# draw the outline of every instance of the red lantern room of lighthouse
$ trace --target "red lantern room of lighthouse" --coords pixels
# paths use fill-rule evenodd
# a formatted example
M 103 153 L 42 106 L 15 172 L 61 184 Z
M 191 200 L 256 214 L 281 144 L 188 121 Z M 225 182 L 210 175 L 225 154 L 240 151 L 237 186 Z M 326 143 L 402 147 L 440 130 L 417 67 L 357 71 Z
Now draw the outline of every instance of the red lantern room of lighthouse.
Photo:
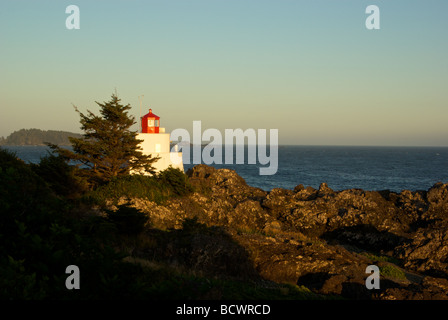
M 160 121 L 160 117 L 152 113 L 152 109 L 149 109 L 149 113 L 145 115 L 141 118 L 141 123 L 142 133 L 159 133 Z
M 152 164 L 156 172 L 165 170 L 170 166 L 177 168 L 183 171 L 184 170 L 183 165 L 182 152 L 178 152 L 176 149 L 172 153 L 170 142 L 170 134 L 165 132 L 165 128 L 160 127 L 160 117 L 152 113 L 152 109 L 149 109 L 149 113 L 141 117 L 141 133 L 137 133 L 137 139 L 141 140 L 139 145 L 143 154 L 153 156 L 159 158 Z M 141 173 L 138 169 L 135 173 Z

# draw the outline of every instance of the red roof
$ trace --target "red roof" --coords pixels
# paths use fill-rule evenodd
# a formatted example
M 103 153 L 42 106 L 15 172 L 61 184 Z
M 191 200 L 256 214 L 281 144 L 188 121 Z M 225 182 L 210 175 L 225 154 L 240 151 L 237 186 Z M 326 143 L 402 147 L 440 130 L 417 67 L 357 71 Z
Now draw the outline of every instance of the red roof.
M 145 115 L 144 114 L 144 118 L 149 118 L 156 119 L 156 120 L 160 119 L 160 117 L 152 113 L 152 109 L 149 109 L 149 113 Z

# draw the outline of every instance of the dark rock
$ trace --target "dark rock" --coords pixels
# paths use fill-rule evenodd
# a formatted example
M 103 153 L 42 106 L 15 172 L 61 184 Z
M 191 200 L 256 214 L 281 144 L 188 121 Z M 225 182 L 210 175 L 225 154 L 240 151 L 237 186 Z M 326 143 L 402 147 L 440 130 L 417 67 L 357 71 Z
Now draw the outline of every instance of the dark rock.
M 321 197 L 335 195 L 335 193 L 331 188 L 330 189 L 326 183 L 321 183 L 318 191 L 317 196 Z
M 448 228 L 445 224 L 440 226 L 427 229 L 421 229 L 416 232 L 411 241 L 407 242 L 395 249 L 395 255 L 404 262 L 404 267 L 426 274 L 441 277 L 448 278 Z
M 448 286 L 448 185 L 439 183 L 426 192 L 405 190 L 400 193 L 354 189 L 335 191 L 322 182 L 318 190 L 300 185 L 291 190 L 276 188 L 269 192 L 249 186 L 235 171 L 227 169 L 217 169 L 204 165 L 199 165 L 187 171 L 190 182 L 196 187 L 196 192 L 182 198 L 173 199 L 162 205 L 134 201 L 135 205 L 147 212 L 154 227 L 175 228 L 181 231 L 183 219 L 197 217 L 198 221 L 210 228 L 218 226 L 227 228 L 225 235 L 212 233 L 196 234 L 188 238 L 188 246 L 183 246 L 174 240 L 160 246 L 167 259 L 173 261 L 177 259 L 189 268 L 210 274 L 223 274 L 243 277 L 253 273 L 264 279 L 277 282 L 304 285 L 316 293 L 328 295 L 336 295 L 352 299 L 445 299 Z M 402 263 L 395 268 L 404 268 L 408 279 L 381 278 L 381 290 L 376 291 L 366 290 L 365 283 L 367 265 L 383 262 L 358 254 L 366 251 L 386 255 Z
M 345 227 L 328 232 L 320 236 L 328 241 L 336 240 L 336 241 L 352 245 L 370 251 L 378 252 L 383 251 L 388 251 L 392 250 L 400 244 L 406 241 L 407 239 L 386 231 L 380 231 L 370 225 L 360 225 Z

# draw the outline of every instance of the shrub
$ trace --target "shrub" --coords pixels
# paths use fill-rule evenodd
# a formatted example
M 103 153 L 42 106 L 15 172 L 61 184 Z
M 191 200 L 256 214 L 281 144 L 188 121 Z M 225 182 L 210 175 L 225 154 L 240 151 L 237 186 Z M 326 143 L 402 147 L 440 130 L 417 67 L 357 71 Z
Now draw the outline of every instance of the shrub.
M 161 184 L 155 177 L 139 175 L 128 175 L 130 176 L 121 177 L 114 179 L 108 183 L 86 194 L 84 198 L 89 202 L 92 202 L 104 206 L 111 200 L 113 204 L 117 204 L 120 199 L 125 198 L 130 199 L 135 198 L 146 199 L 155 202 L 159 204 L 170 197 L 171 193 L 169 186 Z
M 115 205 L 121 197 L 129 199 L 136 198 L 146 199 L 160 204 L 164 201 L 170 198 L 185 195 L 192 191 L 192 188 L 188 181 L 187 177 L 181 170 L 170 168 L 161 172 L 156 176 L 134 175 L 130 175 L 113 179 L 108 183 L 87 194 L 85 198 L 89 201 L 102 205 L 106 205 L 107 200 L 111 200 Z
M 130 266 L 122 262 L 123 255 L 112 249 L 109 242 L 110 234 L 105 237 L 99 237 L 97 231 L 91 232 L 99 227 L 91 228 L 90 221 L 72 219 L 68 214 L 66 200 L 55 197 L 45 181 L 31 170 L 30 166 L 17 159 L 15 154 L 0 149 L 0 295 L 0 299 L 81 299 L 133 296 L 141 294 L 140 284 L 135 277 L 139 271 L 129 272 Z M 72 264 L 77 265 L 83 274 L 81 284 L 83 290 L 67 290 L 65 286 L 65 268 Z
M 32 170 L 47 182 L 48 186 L 58 195 L 64 196 L 70 198 L 78 197 L 88 190 L 88 184 L 86 180 L 81 178 L 77 173 L 80 169 L 74 166 L 69 165 L 61 156 L 56 156 L 51 154 L 46 157 L 41 158 L 39 165 L 31 165 Z
M 190 193 L 193 189 L 191 185 L 188 180 L 188 178 L 185 173 L 178 169 L 170 166 L 166 169 L 160 172 L 157 177 L 160 182 L 169 186 L 174 195 L 184 195 Z

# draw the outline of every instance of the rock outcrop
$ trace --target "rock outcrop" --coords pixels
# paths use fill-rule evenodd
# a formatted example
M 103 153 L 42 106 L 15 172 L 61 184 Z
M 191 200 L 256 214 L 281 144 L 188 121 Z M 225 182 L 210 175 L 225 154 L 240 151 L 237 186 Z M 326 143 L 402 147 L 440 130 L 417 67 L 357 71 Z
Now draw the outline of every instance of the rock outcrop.
M 249 186 L 234 170 L 218 169 L 199 164 L 187 172 L 190 181 L 197 191 L 187 196 L 170 200 L 161 205 L 139 199 L 133 199 L 134 205 L 149 215 L 152 228 L 181 230 L 186 219 L 194 219 L 208 230 L 205 234 L 196 233 L 190 238 L 187 246 L 178 239 L 168 238 L 142 254 L 158 256 L 168 262 L 187 266 L 208 274 L 246 277 L 258 277 L 265 280 L 302 285 L 317 293 L 355 299 L 448 299 L 448 184 L 437 183 L 429 191 L 413 191 L 405 190 L 400 193 L 354 189 L 335 191 L 323 182 L 318 189 L 299 185 L 292 190 L 274 189 L 269 192 Z M 365 283 L 368 276 L 365 271 L 368 265 L 377 265 L 381 272 L 381 289 L 367 289 Z

